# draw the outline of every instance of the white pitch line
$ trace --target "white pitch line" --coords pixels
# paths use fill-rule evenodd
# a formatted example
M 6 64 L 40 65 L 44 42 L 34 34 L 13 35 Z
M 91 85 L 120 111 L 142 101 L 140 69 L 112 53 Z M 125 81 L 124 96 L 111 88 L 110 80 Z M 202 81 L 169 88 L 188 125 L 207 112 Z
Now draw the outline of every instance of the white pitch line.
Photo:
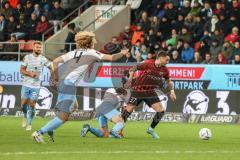
M 37 155 L 42 154 L 42 155 L 67 154 L 215 154 L 213 153 L 222 154 L 229 154 L 240 153 L 240 151 L 232 151 L 224 150 L 216 151 L 218 150 L 206 151 L 196 151 L 192 150 L 182 151 L 178 150 L 174 151 L 163 150 L 155 151 L 136 151 L 138 150 L 132 151 L 127 151 L 121 150 L 119 151 L 78 151 L 62 152 L 58 151 L 40 152 L 0 152 L 0 156 L 4 156 L 21 155 Z

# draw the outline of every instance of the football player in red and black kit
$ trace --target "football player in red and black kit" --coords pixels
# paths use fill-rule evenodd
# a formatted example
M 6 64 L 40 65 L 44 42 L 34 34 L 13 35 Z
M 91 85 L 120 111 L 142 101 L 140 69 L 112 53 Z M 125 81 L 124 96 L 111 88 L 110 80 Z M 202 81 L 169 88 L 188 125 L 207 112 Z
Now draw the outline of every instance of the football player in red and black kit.
M 127 106 L 122 113 L 123 118 L 125 122 L 135 107 L 140 103 L 143 101 L 156 111 L 156 113 L 154 117 L 150 127 L 148 128 L 147 133 L 151 135 L 154 138 L 159 138 L 158 134 L 154 132 L 154 129 L 157 125 L 163 116 L 164 114 L 164 109 L 159 98 L 157 91 L 162 91 L 166 83 L 169 92 L 168 93 L 171 99 L 171 100 L 175 101 L 176 100 L 176 96 L 173 87 L 173 82 L 170 80 L 169 75 L 169 71 L 167 67 L 166 66 L 169 62 L 170 58 L 168 54 L 166 52 L 162 51 L 157 55 L 157 56 L 155 61 L 150 61 L 147 63 L 143 63 L 139 64 L 132 69 L 134 72 L 137 71 L 141 71 L 141 75 L 140 73 L 136 78 L 133 78 L 133 74 L 131 75 L 129 80 L 131 83 L 131 96 L 127 105 Z

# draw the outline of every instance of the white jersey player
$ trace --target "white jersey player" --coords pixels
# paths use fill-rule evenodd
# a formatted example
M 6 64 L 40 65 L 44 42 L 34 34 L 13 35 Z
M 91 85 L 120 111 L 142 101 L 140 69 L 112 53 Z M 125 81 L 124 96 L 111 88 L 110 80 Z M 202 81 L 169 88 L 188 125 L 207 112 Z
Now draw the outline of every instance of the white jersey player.
M 50 121 L 44 126 L 39 130 L 33 133 L 32 136 L 36 142 L 40 143 L 44 142 L 42 135 L 48 133 L 53 142 L 53 131 L 57 128 L 61 126 L 62 124 L 68 120 L 70 114 L 72 113 L 74 104 L 76 100 L 76 85 L 81 82 L 84 78 L 88 70 L 88 66 L 92 65 L 94 62 L 103 61 L 101 60 L 110 61 L 115 61 L 119 59 L 128 53 L 128 49 L 121 50 L 121 52 L 113 55 L 109 55 L 103 54 L 93 49 L 96 42 L 95 35 L 94 33 L 85 31 L 83 31 L 76 34 L 75 38 L 77 49 L 71 52 L 69 52 L 57 58 L 53 62 L 53 66 L 54 72 L 52 78 L 54 84 L 58 83 L 58 98 L 56 106 L 56 117 Z M 59 66 L 62 62 L 63 64 Z

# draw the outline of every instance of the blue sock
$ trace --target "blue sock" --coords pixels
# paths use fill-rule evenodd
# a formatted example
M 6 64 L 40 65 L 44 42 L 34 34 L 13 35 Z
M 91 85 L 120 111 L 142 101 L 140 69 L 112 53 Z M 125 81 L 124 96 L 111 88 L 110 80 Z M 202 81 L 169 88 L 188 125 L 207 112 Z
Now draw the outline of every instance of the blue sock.
M 63 123 L 63 122 L 59 117 L 55 117 L 55 118 L 48 122 L 45 126 L 41 128 L 39 132 L 42 134 L 46 133 L 47 132 L 51 132 L 55 129 L 60 127 Z
M 100 129 L 90 127 L 89 131 L 93 134 L 98 137 L 103 137 L 103 134 Z
M 112 129 L 112 131 L 117 132 L 121 131 L 123 129 L 124 125 L 124 123 L 123 122 L 120 122 L 116 123 Z
M 27 115 L 27 124 L 30 125 L 32 124 L 32 121 L 35 115 L 35 108 L 33 107 L 28 106 Z
M 23 105 L 22 104 L 21 108 L 24 115 L 24 118 L 27 118 L 27 114 L 28 106 L 27 104 Z

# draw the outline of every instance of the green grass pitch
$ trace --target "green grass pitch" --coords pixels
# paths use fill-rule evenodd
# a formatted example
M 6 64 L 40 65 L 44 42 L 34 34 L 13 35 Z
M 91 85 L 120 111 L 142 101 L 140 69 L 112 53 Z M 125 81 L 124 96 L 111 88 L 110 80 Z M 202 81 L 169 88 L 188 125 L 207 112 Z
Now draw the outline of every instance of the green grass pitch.
M 95 120 L 91 121 L 80 121 L 68 122 L 55 132 L 55 142 L 51 144 L 45 136 L 46 144 L 36 144 L 31 138 L 31 132 L 26 132 L 21 126 L 21 119 L 13 117 L 0 117 L 0 160 L 80 160 L 82 159 L 93 160 L 148 160 L 227 160 L 240 159 L 240 125 L 221 125 L 166 123 L 160 123 L 157 127 L 156 131 L 160 134 L 160 139 L 156 140 L 153 139 L 146 134 L 146 128 L 149 126 L 150 122 L 127 122 L 124 132 L 125 138 L 123 139 L 105 139 L 97 138 L 89 134 L 84 138 L 80 137 L 79 135 L 82 125 L 87 122 L 97 127 L 97 123 Z M 198 130 L 204 127 L 210 128 L 212 130 L 213 136 L 210 140 L 200 140 L 198 136 Z M 33 122 L 33 128 L 38 129 L 48 121 L 48 119 L 36 118 Z

